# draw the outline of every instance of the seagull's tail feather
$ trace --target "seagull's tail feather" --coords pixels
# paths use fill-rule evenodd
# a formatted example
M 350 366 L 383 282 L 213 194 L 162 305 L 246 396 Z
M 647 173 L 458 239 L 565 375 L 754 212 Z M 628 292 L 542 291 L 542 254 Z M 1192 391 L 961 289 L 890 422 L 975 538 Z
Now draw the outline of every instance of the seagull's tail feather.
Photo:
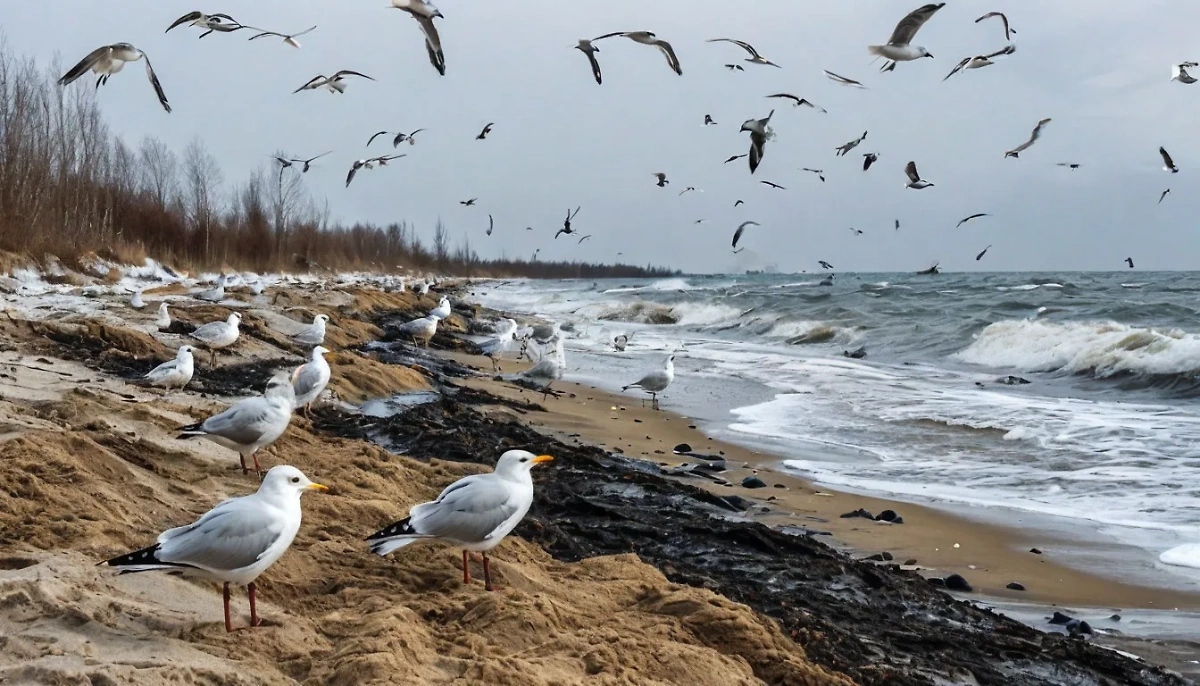
M 155 545 L 104 561 L 98 564 L 121 568 L 121 574 L 161 570 L 174 570 L 189 567 L 189 565 L 167 562 L 158 559 L 157 555 L 160 549 L 160 544 Z
M 369 543 L 371 552 L 383 556 L 428 536 L 417 533 L 411 524 L 411 518 L 405 518 L 373 534 L 366 539 Z
M 176 438 L 178 440 L 185 440 L 191 438 L 208 435 L 202 428 L 202 422 L 177 428 L 180 433 Z
M 874 55 L 879 56 L 883 56 L 883 49 L 887 46 L 879 45 L 869 45 L 867 48 L 868 53 Z

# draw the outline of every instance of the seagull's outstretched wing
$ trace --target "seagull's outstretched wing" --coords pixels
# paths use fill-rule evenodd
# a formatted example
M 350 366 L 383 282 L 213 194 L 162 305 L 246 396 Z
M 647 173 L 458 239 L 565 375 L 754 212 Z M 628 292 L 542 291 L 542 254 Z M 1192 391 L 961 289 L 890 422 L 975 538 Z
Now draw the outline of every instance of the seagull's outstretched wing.
M 898 23 L 887 43 L 894 45 L 908 45 L 919 30 L 945 3 L 941 2 L 927 4 L 911 12 Z

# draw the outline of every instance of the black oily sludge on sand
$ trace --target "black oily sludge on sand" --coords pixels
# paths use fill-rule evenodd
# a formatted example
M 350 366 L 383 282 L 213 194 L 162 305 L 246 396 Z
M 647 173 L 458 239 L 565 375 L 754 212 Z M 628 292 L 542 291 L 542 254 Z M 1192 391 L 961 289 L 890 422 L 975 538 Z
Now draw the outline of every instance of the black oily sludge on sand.
M 710 589 L 776 619 L 816 664 L 851 676 L 861 684 L 930 686 L 943 683 L 1019 686 L 1083 685 L 1180 686 L 1190 683 L 1163 668 L 1149 666 L 1079 638 L 1043 632 L 938 591 L 915 573 L 855 560 L 810 537 L 793 535 L 729 517 L 731 504 L 712 493 L 658 476 L 658 466 L 610 454 L 597 447 L 567 445 L 510 419 L 485 416 L 474 406 L 503 403 L 485 392 L 455 388 L 443 379 L 443 398 L 388 418 L 347 417 L 325 408 L 318 413 L 317 430 L 401 447 L 411 458 L 482 462 L 512 446 L 555 455 L 555 467 L 537 478 L 534 506 L 516 533 L 539 544 L 558 560 L 571 562 L 598 555 L 634 553 L 676 583 Z M 528 404 L 513 409 L 536 412 L 537 406 Z

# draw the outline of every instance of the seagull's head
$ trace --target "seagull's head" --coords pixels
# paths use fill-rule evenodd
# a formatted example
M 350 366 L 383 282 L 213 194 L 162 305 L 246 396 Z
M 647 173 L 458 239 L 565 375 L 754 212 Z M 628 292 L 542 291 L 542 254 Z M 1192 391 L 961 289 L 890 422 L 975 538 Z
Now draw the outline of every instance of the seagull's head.
M 533 466 L 541 463 L 553 461 L 553 457 L 549 455 L 539 455 L 523 450 L 511 450 L 504 453 L 497 462 L 495 472 L 499 475 L 506 477 L 511 477 L 529 473 Z
M 227 320 L 227 323 L 235 326 L 239 324 L 243 316 L 239 313 L 234 312 L 230 314 Z
M 917 47 L 918 51 L 920 52 L 922 57 L 934 58 L 934 56 L 930 53 L 929 53 L 927 49 L 923 47 Z
M 264 397 L 270 399 L 282 399 L 290 403 L 294 408 L 295 402 L 295 391 L 289 374 L 285 372 L 281 372 L 276 374 L 269 380 L 264 393 Z
M 195 352 L 195 348 L 190 345 L 183 345 L 179 347 L 177 353 L 177 357 L 182 358 L 186 356 L 191 356 Z
M 319 314 L 314 317 L 314 323 L 324 323 L 329 321 L 329 316 L 324 314 Z
M 313 359 L 316 359 L 322 356 L 322 355 L 330 353 L 330 350 L 322 346 L 315 346 L 312 352 Z
M 289 465 L 279 465 L 270 469 L 265 476 L 259 490 L 277 494 L 295 493 L 297 497 L 307 491 L 329 491 L 328 487 L 311 481 L 298 469 Z

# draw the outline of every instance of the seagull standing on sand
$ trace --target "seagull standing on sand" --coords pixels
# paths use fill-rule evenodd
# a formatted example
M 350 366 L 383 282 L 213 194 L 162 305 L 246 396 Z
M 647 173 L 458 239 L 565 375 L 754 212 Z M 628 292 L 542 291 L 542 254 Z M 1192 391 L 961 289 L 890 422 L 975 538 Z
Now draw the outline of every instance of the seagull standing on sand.
M 321 345 L 324 341 L 326 330 L 326 324 L 329 319 L 328 315 L 322 314 L 318 314 L 313 317 L 313 323 L 291 336 L 292 341 L 298 344 L 306 346 L 312 346 Z
M 918 190 L 933 186 L 935 184 L 922 179 L 919 174 L 916 167 L 915 161 L 910 161 L 905 168 L 905 172 L 910 182 L 905 186 L 908 188 Z
M 751 57 L 744 60 L 754 64 L 774 66 L 778 68 L 779 66 L 759 54 L 753 46 L 748 43 L 738 40 L 726 38 L 719 38 L 717 39 L 710 39 L 705 42 L 726 42 L 731 43 L 740 47 L 749 53 Z
M 443 14 L 431 3 L 421 0 L 392 0 L 392 7 L 405 11 L 419 24 L 425 38 L 425 44 L 430 62 L 442 77 L 446 71 L 445 57 L 440 40 L 440 36 L 434 22 L 434 18 L 444 18 Z
M 128 43 L 118 43 L 98 48 L 90 53 L 61 77 L 58 81 L 59 86 L 67 86 L 90 71 L 99 75 L 95 86 L 104 85 L 112 75 L 120 72 L 126 63 L 141 60 L 145 61 L 147 76 L 162 107 L 170 114 L 171 108 L 149 59 L 145 53 Z
M 181 345 L 178 350 L 175 358 L 159 365 L 145 375 L 142 381 L 148 385 L 163 388 L 167 391 L 176 386 L 181 390 L 191 381 L 194 371 L 193 346 L 187 345 Z
M 438 305 L 434 309 L 429 312 L 429 316 L 437 317 L 439 320 L 443 320 L 450 316 L 452 310 L 451 303 L 448 297 L 442 296 L 439 301 Z
M 262 470 L 256 455 L 257 451 L 272 444 L 285 432 L 290 422 L 296 401 L 296 395 L 289 378 L 285 375 L 276 374 L 268 383 L 264 395 L 242 399 L 223 412 L 197 423 L 181 427 L 177 439 L 185 440 L 197 437 L 203 437 L 219 445 L 238 452 L 243 474 L 248 473 L 246 458 L 251 456 L 256 472 L 261 474 Z
M 630 32 L 615 32 L 600 36 L 592 40 L 599 40 L 616 36 L 625 37 L 637 43 L 657 48 L 665 57 L 670 68 L 678 75 L 682 75 L 681 65 L 671 45 L 667 42 L 657 38 L 653 32 L 647 31 L 632 31 Z
M 239 336 L 239 324 L 242 317 L 239 313 L 234 312 L 230 314 L 226 320 L 207 323 L 197 328 L 191 333 L 191 337 L 199 341 L 203 347 L 209 348 L 211 354 L 210 363 L 215 362 L 216 350 L 234 345 Z
M 535 365 L 515 375 L 514 380 L 523 381 L 539 388 L 543 391 L 543 402 L 550 392 L 552 383 L 562 378 L 565 371 L 565 356 L 563 346 L 563 340 L 561 334 L 555 334 L 551 340 L 554 347 L 550 354 L 545 356 Z
M 171 324 L 171 318 L 168 309 L 167 303 L 165 301 L 160 303 L 157 320 L 155 320 L 155 326 L 160 330 L 164 330 L 170 328 Z
M 1163 169 L 1172 173 L 1178 173 L 1179 170 L 1174 163 L 1171 157 L 1165 149 L 1166 148 L 1160 146 L 1159 151 L 1164 163 Z
M 142 298 L 142 289 L 139 287 L 134 290 L 133 296 L 130 298 L 129 305 L 131 308 L 140 310 L 144 308 L 145 304 Z
M 751 145 L 748 155 L 750 172 L 754 173 L 760 164 L 764 154 L 766 142 L 774 137 L 773 131 L 768 126 L 774 112 L 773 108 L 765 118 L 746 120 L 739 130 L 749 132 Z
M 482 553 L 485 587 L 488 592 L 493 589 L 487 552 L 497 546 L 523 519 L 533 502 L 533 483 L 530 472 L 533 466 L 554 460 L 550 455 L 538 455 L 522 450 L 510 450 L 501 455 L 492 473 L 470 475 L 451 484 L 433 501 L 417 505 L 410 510 L 409 516 L 382 529 L 367 538 L 372 553 L 384 556 L 421 539 L 440 539 L 463 547 L 463 584 L 470 584 L 468 550 Z
M 493 366 L 495 372 L 499 367 L 497 358 L 501 357 L 509 348 L 514 341 L 517 328 L 516 322 L 511 319 L 504 319 L 504 328 L 501 328 L 496 337 L 483 341 L 479 346 L 483 355 L 489 358 Z
M 316 401 L 329 383 L 331 376 L 331 368 L 323 356 L 331 351 L 318 344 L 313 348 L 310 361 L 296 369 L 291 376 L 291 382 L 295 396 L 295 406 L 307 414 L 308 407 Z
M 1194 83 L 1198 80 L 1189 74 L 1187 69 L 1191 68 L 1195 68 L 1200 65 L 1196 62 L 1189 61 L 1172 66 L 1172 81 L 1177 81 L 1189 85 Z
M 196 299 L 212 302 L 219 302 L 225 298 L 225 287 L 227 279 L 226 275 L 220 275 L 217 280 L 216 285 L 212 288 L 193 294 Z
M 938 10 L 944 6 L 945 2 L 927 4 L 913 11 L 903 18 L 896 26 L 886 45 L 874 45 L 868 46 L 868 52 L 874 55 L 881 56 L 890 61 L 882 67 L 880 71 L 890 71 L 894 69 L 897 62 L 914 60 L 925 57 L 933 57 L 925 47 L 911 45 L 911 41 L 919 30 Z
M 412 320 L 399 326 L 397 330 L 401 334 L 407 335 L 412 338 L 414 346 L 418 344 L 418 340 L 423 340 L 424 347 L 428 348 L 431 340 L 436 333 L 439 318 L 433 315 L 428 316 Z
M 1019 158 L 1019 153 L 1027 149 L 1035 143 L 1040 137 L 1042 128 L 1047 124 L 1052 121 L 1050 118 L 1043 118 L 1037 124 L 1033 130 L 1028 141 L 1025 142 L 1013 149 L 1005 152 L 1004 157 L 1008 157 Z
M 292 34 L 287 34 L 271 31 L 264 31 L 248 39 L 253 40 L 265 37 L 278 37 L 283 39 L 283 44 L 299 49 L 302 45 L 295 39 L 301 36 L 306 35 L 318 27 L 314 25 L 306 30 Z
M 159 535 L 155 545 L 108 560 L 104 564 L 119 568 L 121 574 L 151 571 L 161 571 L 223 582 L 224 616 L 226 632 L 233 632 L 230 607 L 230 584 L 247 585 L 250 610 L 250 627 L 257 627 L 260 623 L 257 613 L 255 580 L 285 553 L 293 541 L 301 523 L 300 495 L 309 490 L 328 491 L 327 487 L 311 481 L 293 466 L 276 466 L 269 471 L 254 494 L 225 500 L 189 525 L 170 529 Z
M 670 354 L 667 359 L 663 369 L 651 372 L 637 381 L 622 388 L 622 392 L 635 387 L 650 393 L 652 397 L 652 406 L 656 411 L 659 407 L 657 395 L 663 392 L 672 383 L 674 376 L 674 370 L 673 361 L 676 355 Z

